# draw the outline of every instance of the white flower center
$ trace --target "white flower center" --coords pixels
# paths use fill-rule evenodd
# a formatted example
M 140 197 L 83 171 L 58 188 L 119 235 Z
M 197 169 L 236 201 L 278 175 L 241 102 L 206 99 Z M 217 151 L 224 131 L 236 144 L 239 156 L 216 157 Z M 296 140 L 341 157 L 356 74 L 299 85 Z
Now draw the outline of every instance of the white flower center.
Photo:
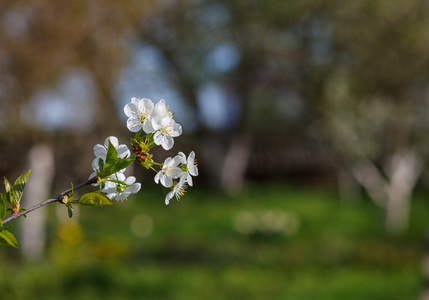
M 175 190 L 176 198 L 179 199 L 184 196 L 184 195 L 186 191 L 186 187 L 188 186 L 184 185 L 179 185 L 181 186 L 177 187 L 176 192 Z
M 169 111 L 169 106 L 167 105 L 165 106 L 163 106 L 165 107 L 161 109 L 161 113 L 162 111 L 161 115 L 162 117 L 166 116 Z
M 160 130 L 161 134 L 164 135 L 171 135 L 171 134 L 173 130 L 173 126 L 171 124 L 167 124 L 169 125 L 163 126 Z
M 170 167 L 168 168 L 164 171 L 169 177 L 173 177 L 173 169 L 174 168 Z
M 138 117 L 141 123 L 145 123 L 143 122 L 149 119 L 149 117 L 145 110 L 139 109 L 138 112 Z

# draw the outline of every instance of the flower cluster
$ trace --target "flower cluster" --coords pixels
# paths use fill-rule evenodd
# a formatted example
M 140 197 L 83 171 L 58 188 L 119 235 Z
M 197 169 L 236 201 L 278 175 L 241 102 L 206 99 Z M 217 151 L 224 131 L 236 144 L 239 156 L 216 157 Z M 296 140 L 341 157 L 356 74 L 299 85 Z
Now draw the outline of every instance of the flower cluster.
M 128 129 L 132 132 L 138 132 L 142 129 L 146 134 L 154 133 L 154 141 L 156 145 L 161 145 L 166 150 L 173 148 L 174 142 L 173 138 L 182 134 L 182 127 L 173 120 L 173 116 L 165 102 L 162 98 L 158 103 L 154 104 L 150 99 L 145 98 L 141 99 L 133 97 L 131 99 L 131 103 L 125 104 L 124 111 L 128 118 L 127 123 Z
M 162 182 L 160 183 L 166 187 L 173 187 L 172 191 L 168 193 L 165 199 L 165 203 L 168 205 L 171 198 L 175 195 L 178 200 L 183 195 L 188 185 L 192 187 L 193 183 L 192 176 L 198 176 L 198 170 L 195 158 L 195 153 L 192 151 L 186 160 L 186 154 L 181 152 L 173 158 L 169 157 L 165 160 L 160 171 L 156 175 L 154 179 L 156 183 Z
M 130 194 L 139 192 L 141 184 L 137 182 L 135 176 L 130 176 L 127 178 L 123 173 L 125 172 L 125 168 L 105 178 L 102 182 L 95 184 L 103 187 L 101 191 L 103 193 L 112 200 L 122 200 L 127 198 Z M 105 139 L 104 145 L 96 144 L 94 147 L 94 155 L 97 157 L 93 160 L 92 165 L 94 172 L 90 176 L 90 178 L 94 177 L 100 169 L 100 159 L 105 163 L 108 151 L 109 143 L 116 149 L 119 158 L 126 158 L 130 156 L 130 151 L 125 144 L 119 144 L 118 138 L 114 136 L 111 136 Z
M 153 161 L 150 149 L 159 145 L 166 150 L 170 150 L 174 144 L 174 138 L 180 136 L 183 128 L 173 119 L 174 114 L 170 112 L 165 100 L 161 100 L 155 104 L 149 99 L 145 98 L 141 99 L 133 97 L 130 103 L 125 105 L 124 110 L 127 117 L 127 128 L 136 135 L 131 140 L 133 155 L 125 144 L 120 144 L 117 138 L 113 136 L 108 137 L 102 145 L 98 144 L 94 146 L 94 152 L 95 158 L 92 163 L 93 172 L 90 177 L 97 177 L 97 181 L 94 185 L 100 186 L 100 191 L 112 200 L 122 200 L 127 198 L 130 194 L 137 193 L 141 187 L 134 176 L 125 177 L 124 173 L 127 166 L 134 160 L 148 169 L 152 169 L 156 174 L 154 179 L 156 183 L 160 183 L 171 190 L 165 198 L 165 203 L 169 204 L 170 199 L 174 196 L 178 199 L 183 195 L 187 187 L 193 185 L 192 176 L 198 176 L 198 170 L 193 150 L 187 158 L 183 152 L 179 152 L 175 157 L 166 159 L 163 164 Z M 154 168 L 159 167 L 160 171 Z
M 193 186 L 193 176 L 198 176 L 198 171 L 195 154 L 192 150 L 187 158 L 183 152 L 179 152 L 175 157 L 169 157 L 162 163 L 155 162 L 150 151 L 153 147 L 160 146 L 167 151 L 174 146 L 174 138 L 180 136 L 183 128 L 173 120 L 174 114 L 170 112 L 164 99 L 155 104 L 149 99 L 145 98 L 141 99 L 133 97 L 130 103 L 125 105 L 124 112 L 128 118 L 127 123 L 128 129 L 135 134 L 131 141 L 131 150 L 124 144 L 120 144 L 118 138 L 112 135 L 106 138 L 103 145 L 97 143 L 93 148 L 95 157 L 92 163 L 93 172 L 86 181 L 74 187 L 71 183 L 71 188 L 57 195 L 28 209 L 24 209 L 20 205 L 25 186 L 29 178 L 31 170 L 20 175 L 13 184 L 4 177 L 5 193 L 0 193 L 0 244 L 5 244 L 17 248 L 20 246 L 12 232 L 8 231 L 9 226 L 5 227 L 3 225 L 13 220 L 47 204 L 55 202 L 61 203 L 67 207 L 69 219 L 73 216 L 73 205 L 77 204 L 87 207 L 112 205 L 114 200 L 124 200 L 141 189 L 141 185 L 134 176 L 125 176 L 126 169 L 135 161 L 148 169 L 155 171 L 155 181 L 172 190 L 166 196 L 165 201 L 166 205 L 175 195 L 178 200 L 184 193 L 188 186 Z M 100 190 L 83 194 L 78 199 L 74 198 L 74 191 L 88 185 L 98 186 Z M 11 215 L 5 218 L 7 210 L 11 210 Z

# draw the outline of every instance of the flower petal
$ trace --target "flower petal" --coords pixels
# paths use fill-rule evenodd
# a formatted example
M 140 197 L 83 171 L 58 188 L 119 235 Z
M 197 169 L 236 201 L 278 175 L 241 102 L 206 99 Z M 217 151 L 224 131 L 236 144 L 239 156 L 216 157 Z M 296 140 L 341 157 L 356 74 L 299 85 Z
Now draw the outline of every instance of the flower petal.
M 164 99 L 162 99 L 156 103 L 154 109 L 153 113 L 154 115 L 158 115 L 162 117 L 166 115 L 168 112 L 168 107 Z
M 174 137 L 180 136 L 182 133 L 182 128 L 180 124 L 175 123 L 173 126 L 173 129 L 171 133 L 171 136 Z
M 160 171 L 155 175 L 154 180 L 156 184 L 158 184 L 161 177 L 163 173 L 163 171 Z
M 150 120 L 145 120 L 145 122 L 143 124 L 143 129 L 145 133 L 153 133 L 155 130 L 152 125 Z
M 187 182 L 189 186 L 193 186 L 193 181 L 192 177 L 188 174 L 186 178 L 186 182 Z
M 136 179 L 134 176 L 131 176 L 127 177 L 124 181 L 125 184 L 130 185 L 135 184 L 133 183 L 137 180 Z
M 172 137 L 167 135 L 165 136 L 163 136 L 163 138 L 161 142 L 162 143 L 162 147 L 166 150 L 170 150 L 173 146 L 174 145 L 174 141 Z
M 142 130 L 142 124 L 138 118 L 136 117 L 131 117 L 127 119 L 127 128 L 132 132 L 138 132 L 141 128 Z
M 188 172 L 193 176 L 198 176 L 198 169 L 196 165 L 192 164 L 193 165 L 188 166 Z
M 155 132 L 153 137 L 154 139 L 155 144 L 158 145 L 162 144 L 163 136 L 158 130 L 157 132 Z
M 162 129 L 162 120 L 160 116 L 157 115 L 152 118 L 151 119 L 151 124 L 153 128 L 155 131 L 160 129 L 161 127 Z
M 183 152 L 179 152 L 177 156 L 176 154 L 175 160 L 176 158 L 178 162 L 184 164 L 186 164 L 186 156 Z
M 152 113 L 153 107 L 154 109 L 154 104 L 151 99 L 146 98 L 142 98 L 144 99 L 140 99 L 140 101 L 138 105 L 140 109 L 144 110 L 145 112 L 149 114 Z
M 168 205 L 169 203 L 169 202 L 174 195 L 174 191 L 172 191 L 168 193 L 165 199 L 165 204 Z
M 168 187 L 167 188 L 172 186 L 173 182 L 172 178 L 168 176 L 162 176 L 161 179 L 161 183 L 164 187 Z
M 134 103 L 127 103 L 124 108 L 124 112 L 127 117 L 136 117 L 137 113 L 137 105 Z
M 105 195 L 109 198 L 109 199 L 114 200 L 115 196 L 116 198 L 116 193 L 109 193 Z
M 118 153 L 118 157 L 123 158 L 128 157 L 126 156 L 130 156 L 130 151 L 126 145 L 125 144 L 121 144 L 117 149 Z
M 180 177 L 183 172 L 180 168 L 176 167 L 174 167 L 170 169 L 170 177 L 172 178 L 176 178 Z
M 98 157 L 96 157 L 92 162 L 92 163 L 91 165 L 94 171 L 99 169 L 99 165 L 98 162 L 100 158 Z
M 109 144 L 109 140 L 111 142 L 113 146 L 117 149 L 119 144 L 118 138 L 114 136 L 110 136 L 106 138 L 105 141 L 104 146 L 105 144 L 106 149 L 108 149 Z
M 134 183 L 128 187 L 125 191 L 126 192 L 130 194 L 134 194 L 138 192 L 141 188 L 141 184 L 137 182 L 138 183 Z
M 97 144 L 93 147 L 94 151 L 94 154 L 97 158 L 100 157 L 104 159 L 105 159 L 105 158 L 107 154 L 107 149 L 103 146 L 99 144 Z

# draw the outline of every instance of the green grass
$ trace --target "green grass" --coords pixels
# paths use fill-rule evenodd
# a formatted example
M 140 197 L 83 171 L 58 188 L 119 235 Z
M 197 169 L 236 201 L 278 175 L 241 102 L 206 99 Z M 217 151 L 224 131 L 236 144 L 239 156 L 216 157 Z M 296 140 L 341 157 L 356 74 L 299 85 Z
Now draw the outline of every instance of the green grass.
M 164 193 L 160 190 L 141 192 L 138 197 L 112 207 L 81 209 L 79 221 L 49 221 L 49 245 L 45 261 L 38 263 L 22 262 L 14 249 L 0 248 L 0 293 L 10 299 L 301 299 L 416 299 L 421 291 L 422 282 L 420 267 L 423 251 L 423 238 L 429 225 L 429 203 L 423 198 L 413 199 L 410 226 L 408 233 L 395 237 L 388 236 L 384 230 L 382 213 L 369 199 L 354 205 L 342 205 L 334 192 L 294 188 L 274 184 L 270 185 L 256 185 L 236 197 L 227 196 L 213 190 L 192 190 L 178 203 L 174 201 L 168 207 L 163 204 Z M 53 217 L 55 207 L 50 207 Z

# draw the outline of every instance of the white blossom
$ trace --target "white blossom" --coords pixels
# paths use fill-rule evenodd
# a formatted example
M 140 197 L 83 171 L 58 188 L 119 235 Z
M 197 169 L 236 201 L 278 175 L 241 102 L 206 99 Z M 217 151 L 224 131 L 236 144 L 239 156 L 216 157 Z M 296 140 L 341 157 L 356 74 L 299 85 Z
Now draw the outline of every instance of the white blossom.
M 141 184 L 137 182 L 134 176 L 130 176 L 126 178 L 123 173 L 117 173 L 110 177 L 109 178 L 110 180 L 114 180 L 118 182 L 107 181 L 105 186 L 102 192 L 106 194 L 106 196 L 112 200 L 122 200 L 128 198 L 130 194 L 136 193 L 141 189 Z
M 172 149 L 174 142 L 173 137 L 176 137 L 182 134 L 182 126 L 176 123 L 173 119 L 171 112 L 167 112 L 165 116 L 161 117 L 160 115 L 155 115 L 152 119 L 152 126 L 155 131 L 154 136 L 154 140 L 155 144 L 160 145 L 166 150 Z
M 183 171 L 180 175 L 180 177 L 184 178 L 188 185 L 193 186 L 193 181 L 191 175 L 194 176 L 198 176 L 198 170 L 194 151 L 191 151 L 187 159 L 186 160 L 186 156 L 183 152 L 179 152 L 178 155 L 181 164 L 182 164 L 181 168 Z
M 182 179 L 177 182 L 172 191 L 167 194 L 165 200 L 165 204 L 168 205 L 170 200 L 174 195 L 179 200 L 184 194 L 187 187 L 186 181 Z
M 127 125 L 128 129 L 132 132 L 138 132 L 141 128 L 146 133 L 153 133 L 154 131 L 151 123 L 153 108 L 154 110 L 154 103 L 150 99 L 146 98 L 140 99 L 141 98 L 131 97 L 131 103 L 126 104 L 124 108 L 125 113 L 128 118 L 127 121 Z
M 166 101 L 163 99 L 160 100 L 160 101 L 155 104 L 153 111 L 153 116 L 155 116 L 157 115 L 161 117 L 162 118 L 166 116 L 169 112 L 169 107 L 170 106 L 166 105 Z
M 93 147 L 94 151 L 94 155 L 96 156 L 92 163 L 92 167 L 95 171 L 99 169 L 99 167 L 98 162 L 100 158 L 104 161 L 106 160 L 108 145 L 109 147 L 109 140 L 118 152 L 118 157 L 120 158 L 124 158 L 128 156 L 130 156 L 130 151 L 126 145 L 124 144 L 119 144 L 118 138 L 114 136 L 109 136 L 109 137 L 105 139 L 104 145 L 98 144 L 97 144 Z M 120 170 L 123 171 L 125 170 Z
M 160 181 L 163 186 L 167 187 L 171 187 L 173 183 L 173 179 L 178 178 L 182 170 L 176 166 L 180 165 L 179 164 L 180 162 L 180 158 L 181 157 L 177 156 L 173 158 L 169 157 L 165 160 L 161 170 L 156 174 L 154 179 L 157 185 Z

